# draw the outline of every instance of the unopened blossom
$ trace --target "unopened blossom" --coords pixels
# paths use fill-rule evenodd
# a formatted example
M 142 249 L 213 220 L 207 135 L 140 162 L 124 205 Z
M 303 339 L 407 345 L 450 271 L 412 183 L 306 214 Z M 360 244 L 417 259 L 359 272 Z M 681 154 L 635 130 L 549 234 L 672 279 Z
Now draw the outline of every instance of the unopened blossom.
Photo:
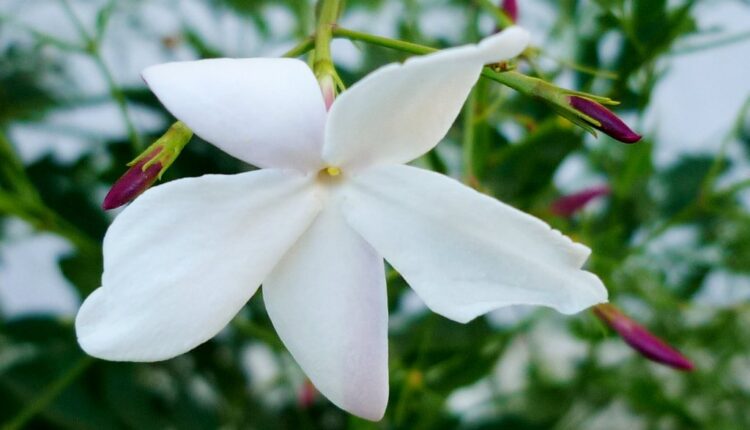
M 80 345 L 91 355 L 111 360 L 162 361 L 191 350 L 220 332 L 263 283 L 263 299 L 270 318 L 282 341 L 318 390 L 339 407 L 370 420 L 382 418 L 388 400 L 388 319 L 384 259 L 390 263 L 433 311 L 463 324 L 489 311 L 515 304 L 545 305 L 570 314 L 606 300 L 607 293 L 598 277 L 580 269 L 591 252 L 541 221 L 440 174 L 404 164 L 431 150 L 447 134 L 484 65 L 508 59 L 523 51 L 529 36 L 520 28 L 512 28 L 472 45 L 455 48 L 380 68 L 349 88 L 326 110 L 324 98 L 311 70 L 302 60 L 273 58 L 216 59 L 158 65 L 145 70 L 142 76 L 167 109 L 203 139 L 261 170 L 234 175 L 209 175 L 172 181 L 146 191 L 118 216 L 105 235 L 103 285 L 85 300 L 75 322 Z
M 301 409 L 307 409 L 313 406 L 316 396 L 316 390 L 313 384 L 309 379 L 305 379 L 302 385 L 299 389 L 297 396 L 298 404 Z
M 689 371 L 693 369 L 693 363 L 679 352 L 651 333 L 645 328 L 624 314 L 614 306 L 609 304 L 602 304 L 594 307 L 594 313 L 604 322 L 617 332 L 625 341 L 629 345 L 645 357 L 653 361 L 681 370 Z
M 590 202 L 600 197 L 608 195 L 610 192 L 610 188 L 605 185 L 601 185 L 588 188 L 572 194 L 563 196 L 553 202 L 551 206 L 551 210 L 554 214 L 565 217 L 568 217 L 582 209 Z
M 111 187 L 102 204 L 102 209 L 109 210 L 122 206 L 130 202 L 154 184 L 171 165 L 192 136 L 193 132 L 180 121 L 171 126 L 169 130 L 129 164 L 130 168 Z
M 635 132 L 616 115 L 611 111 L 595 101 L 584 97 L 574 95 L 569 97 L 569 103 L 571 107 L 597 122 L 599 124 L 590 123 L 590 125 L 617 140 L 629 144 L 638 142 L 643 137 Z
M 502 0 L 501 4 L 501 8 L 505 13 L 511 21 L 516 22 L 518 18 L 518 7 L 517 0 Z
M 143 158 L 139 160 L 126 171 L 113 185 L 108 192 L 103 201 L 102 208 L 106 210 L 110 210 L 124 205 L 133 200 L 151 186 L 157 180 L 163 166 L 159 161 L 148 163 L 163 149 L 159 147 L 151 149 L 145 153 Z

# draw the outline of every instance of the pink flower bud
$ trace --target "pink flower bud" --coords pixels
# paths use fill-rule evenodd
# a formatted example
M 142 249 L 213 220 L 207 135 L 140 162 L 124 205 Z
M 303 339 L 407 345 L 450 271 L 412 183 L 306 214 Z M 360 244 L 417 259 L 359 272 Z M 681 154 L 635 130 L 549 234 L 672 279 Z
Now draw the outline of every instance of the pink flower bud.
M 321 90 L 323 94 L 324 102 L 327 110 L 329 110 L 333 103 L 335 99 L 336 95 L 336 85 L 332 76 L 327 74 L 320 78 L 319 83 Z
M 301 409 L 305 409 L 310 408 L 314 403 L 316 395 L 317 390 L 316 389 L 309 379 L 305 379 L 303 384 L 298 393 L 298 403 Z
M 144 166 L 160 153 L 163 148 L 158 146 L 146 156 L 141 159 L 127 170 L 114 184 L 103 201 L 102 208 L 106 210 L 110 210 L 121 206 L 131 201 L 151 186 L 157 179 L 163 167 L 160 162 L 155 162 L 147 167 Z
M 501 4 L 501 8 L 505 13 L 513 22 L 517 22 L 518 14 L 518 6 L 516 0 L 503 0 Z
M 610 193 L 610 189 L 607 185 L 592 187 L 570 195 L 564 196 L 554 201 L 551 206 L 551 211 L 558 216 L 569 217 L 586 206 L 591 201 L 599 197 L 607 195 Z
M 683 355 L 652 334 L 646 329 L 619 311 L 615 306 L 608 304 L 600 304 L 593 308 L 593 310 L 597 317 L 619 333 L 620 336 L 633 348 L 645 357 L 653 361 L 681 370 L 689 371 L 694 369 L 693 364 Z
M 612 112 L 600 104 L 592 100 L 574 95 L 569 97 L 569 103 L 571 107 L 585 115 L 599 122 L 599 124 L 590 123 L 592 126 L 615 139 L 625 143 L 634 143 L 640 140 L 641 136 L 628 127 L 623 121 Z

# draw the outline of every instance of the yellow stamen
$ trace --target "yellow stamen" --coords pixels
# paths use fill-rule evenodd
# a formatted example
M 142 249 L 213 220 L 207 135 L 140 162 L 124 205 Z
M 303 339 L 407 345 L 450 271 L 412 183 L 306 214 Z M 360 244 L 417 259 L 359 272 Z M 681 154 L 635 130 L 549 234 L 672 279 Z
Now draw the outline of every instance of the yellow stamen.
M 340 168 L 332 166 L 325 168 L 326 173 L 330 175 L 331 176 L 337 176 L 341 174 L 341 172 Z

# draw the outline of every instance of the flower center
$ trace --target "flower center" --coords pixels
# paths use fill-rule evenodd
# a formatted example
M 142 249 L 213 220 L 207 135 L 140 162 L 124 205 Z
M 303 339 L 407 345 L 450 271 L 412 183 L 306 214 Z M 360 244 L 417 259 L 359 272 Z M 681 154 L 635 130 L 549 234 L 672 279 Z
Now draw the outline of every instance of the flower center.
M 337 167 L 333 166 L 329 166 L 324 169 L 325 173 L 333 177 L 339 176 L 341 173 L 341 169 Z
M 319 183 L 324 185 L 331 186 L 335 185 L 341 182 L 343 178 L 342 170 L 338 167 L 334 166 L 329 166 L 322 169 L 318 172 L 317 178 Z

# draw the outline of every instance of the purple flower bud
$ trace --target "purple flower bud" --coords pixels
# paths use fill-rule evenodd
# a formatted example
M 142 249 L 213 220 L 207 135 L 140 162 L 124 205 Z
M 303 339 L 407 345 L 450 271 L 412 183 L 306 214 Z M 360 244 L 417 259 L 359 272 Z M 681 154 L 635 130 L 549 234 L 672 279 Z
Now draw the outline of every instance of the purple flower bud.
M 619 311 L 615 306 L 608 304 L 600 304 L 593 308 L 594 313 L 604 322 L 617 332 L 629 345 L 645 357 L 651 360 L 680 370 L 689 371 L 693 370 L 694 366 L 688 359 L 679 352 L 668 345 L 663 341 L 652 334 L 646 329 Z
M 518 14 L 518 6 L 516 0 L 503 0 L 501 4 L 501 8 L 505 13 L 513 22 L 517 22 Z
M 583 97 L 575 96 L 570 96 L 569 99 L 570 106 L 576 110 L 601 123 L 598 125 L 592 123 L 591 125 L 615 139 L 625 143 L 634 143 L 640 140 L 642 136 L 636 133 L 631 129 L 618 117 L 612 112 L 600 104 L 594 101 Z
M 301 409 L 307 409 L 313 406 L 317 395 L 317 390 L 309 379 L 305 379 L 302 386 L 298 393 L 298 404 Z
M 131 201 L 151 186 L 157 179 L 163 167 L 160 162 L 155 162 L 144 169 L 145 165 L 162 151 L 163 147 L 157 147 L 150 153 L 128 169 L 125 174 L 120 177 L 111 188 L 103 201 L 102 208 L 106 210 L 110 210 L 121 206 Z
M 103 209 L 108 210 L 119 207 L 131 201 L 151 186 L 171 165 L 192 137 L 193 133 L 184 123 L 177 121 L 157 140 L 127 165 L 131 166 L 122 177 L 117 180 L 108 193 L 102 205 Z
M 564 196 L 554 201 L 551 206 L 551 211 L 558 216 L 569 217 L 584 207 L 591 201 L 599 197 L 604 196 L 609 194 L 611 190 L 607 185 L 592 187 L 570 195 Z

